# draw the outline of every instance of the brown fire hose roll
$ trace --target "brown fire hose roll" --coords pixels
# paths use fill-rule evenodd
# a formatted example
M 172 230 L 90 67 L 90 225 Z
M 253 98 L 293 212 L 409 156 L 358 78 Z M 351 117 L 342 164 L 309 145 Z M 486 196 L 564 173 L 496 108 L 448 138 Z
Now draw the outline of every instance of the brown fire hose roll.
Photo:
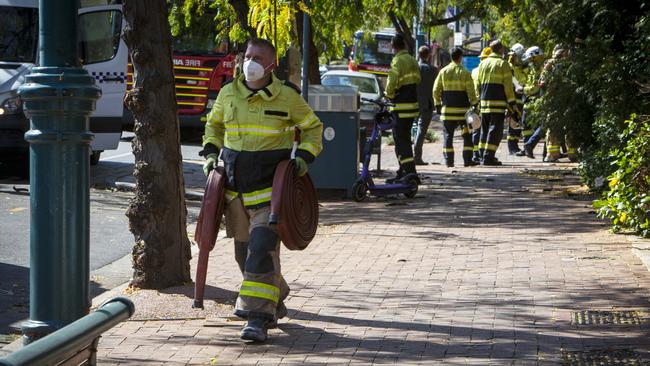
M 199 215 L 195 232 L 195 239 L 199 247 L 199 254 L 195 284 L 195 293 L 193 305 L 194 308 L 203 308 L 203 302 L 207 270 L 209 255 L 210 251 L 214 248 L 224 210 L 225 200 L 225 170 L 221 167 L 217 167 L 210 172 L 207 180 L 201 208 Z
M 274 176 L 269 224 L 277 224 L 278 233 L 281 240 L 289 250 L 304 250 L 313 239 L 316 233 L 319 218 L 317 194 L 312 181 L 308 174 L 299 178 L 295 172 L 295 160 L 285 160 L 278 165 Z

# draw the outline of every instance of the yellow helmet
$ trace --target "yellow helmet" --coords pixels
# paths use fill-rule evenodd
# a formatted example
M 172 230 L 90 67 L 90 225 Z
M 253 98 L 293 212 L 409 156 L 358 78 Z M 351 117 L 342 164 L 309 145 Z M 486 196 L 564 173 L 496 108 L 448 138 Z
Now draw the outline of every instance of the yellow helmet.
M 482 51 L 479 57 L 480 60 L 484 60 L 486 58 L 491 54 L 492 54 L 492 49 L 489 47 L 485 47 Z

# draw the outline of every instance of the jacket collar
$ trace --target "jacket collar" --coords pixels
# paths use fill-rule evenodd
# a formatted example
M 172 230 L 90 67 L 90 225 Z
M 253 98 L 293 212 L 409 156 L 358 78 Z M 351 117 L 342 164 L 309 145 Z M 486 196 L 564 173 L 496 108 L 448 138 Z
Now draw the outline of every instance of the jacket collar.
M 282 83 L 273 73 L 271 83 L 265 87 L 259 90 L 255 91 L 250 90 L 244 83 L 244 76 L 245 75 L 241 74 L 235 79 L 233 87 L 238 98 L 245 99 L 252 99 L 258 97 L 264 100 L 269 101 L 275 99 L 280 92 Z
M 502 57 L 496 54 L 493 53 L 489 55 L 488 58 L 492 58 L 503 59 Z
M 403 49 L 405 50 L 401 50 L 397 52 L 394 56 L 395 57 L 396 57 L 403 54 L 408 54 L 407 50 Z

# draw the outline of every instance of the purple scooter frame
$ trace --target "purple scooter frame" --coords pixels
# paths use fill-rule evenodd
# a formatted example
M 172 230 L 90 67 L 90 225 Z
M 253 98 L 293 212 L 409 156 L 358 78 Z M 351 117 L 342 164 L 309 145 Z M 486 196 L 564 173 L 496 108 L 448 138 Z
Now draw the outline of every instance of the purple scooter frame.
M 360 176 L 353 186 L 352 192 L 354 200 L 358 202 L 363 201 L 367 197 L 368 193 L 378 197 L 392 195 L 403 194 L 410 199 L 417 194 L 419 181 L 417 174 L 409 174 L 401 178 L 399 182 L 387 184 L 375 184 L 369 169 L 372 149 L 381 131 L 392 129 L 396 123 L 396 119 L 393 113 L 389 112 L 388 107 L 392 105 L 380 100 L 376 100 L 365 98 L 360 99 L 379 105 L 380 109 L 375 116 L 370 140 L 365 144 L 363 160 Z

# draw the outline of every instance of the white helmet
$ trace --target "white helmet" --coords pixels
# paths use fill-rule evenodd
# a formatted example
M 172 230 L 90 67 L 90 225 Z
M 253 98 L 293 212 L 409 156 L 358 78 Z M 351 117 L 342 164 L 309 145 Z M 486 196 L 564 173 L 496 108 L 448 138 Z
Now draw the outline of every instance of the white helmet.
M 525 51 L 523 57 L 523 61 L 526 62 L 530 61 L 532 57 L 539 56 L 543 56 L 543 52 L 540 47 L 536 46 L 532 46 Z
M 521 58 L 523 55 L 525 51 L 525 47 L 521 44 L 520 43 L 516 43 L 511 47 L 510 52 L 512 54 L 514 54 Z
M 472 106 L 465 114 L 465 120 L 471 132 L 479 129 L 481 128 L 481 121 L 480 117 L 474 108 Z

